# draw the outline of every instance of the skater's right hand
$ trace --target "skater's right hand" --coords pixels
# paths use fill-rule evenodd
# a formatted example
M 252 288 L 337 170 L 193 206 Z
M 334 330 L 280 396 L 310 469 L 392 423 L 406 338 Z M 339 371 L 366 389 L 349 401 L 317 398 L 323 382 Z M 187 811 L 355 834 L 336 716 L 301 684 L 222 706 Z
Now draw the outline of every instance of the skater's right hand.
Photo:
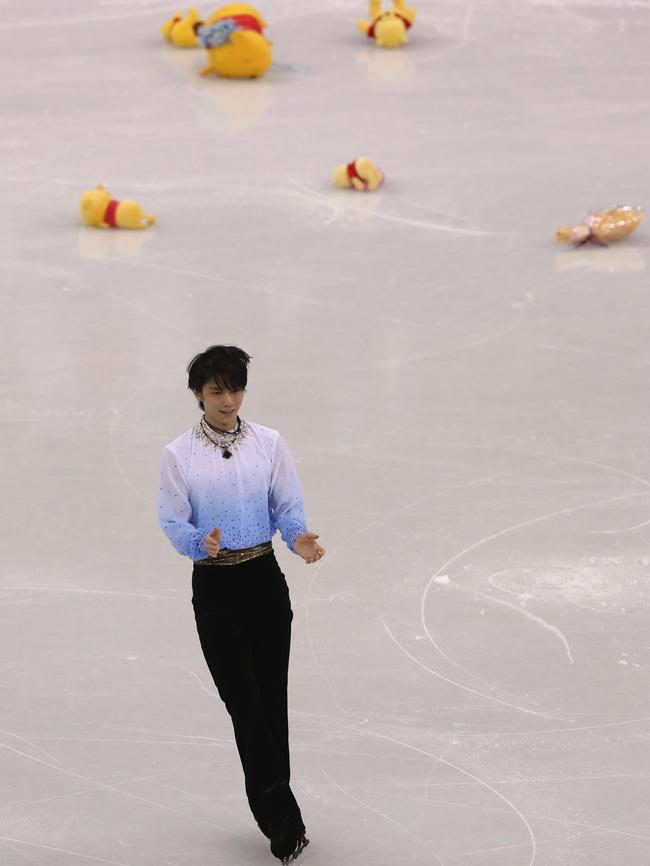
M 221 534 L 221 530 L 218 528 L 214 528 L 209 534 L 204 537 L 204 547 L 209 556 L 213 558 L 216 557 L 220 550 Z

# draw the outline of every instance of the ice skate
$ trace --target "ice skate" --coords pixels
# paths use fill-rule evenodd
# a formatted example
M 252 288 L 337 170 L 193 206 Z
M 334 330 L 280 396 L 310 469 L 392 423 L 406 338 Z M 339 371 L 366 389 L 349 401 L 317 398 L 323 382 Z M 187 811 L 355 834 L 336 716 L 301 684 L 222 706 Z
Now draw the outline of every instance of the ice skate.
M 305 834 L 305 827 L 301 819 L 299 811 L 288 815 L 274 833 L 270 843 L 271 854 L 284 864 L 293 863 L 309 842 Z
M 283 857 L 281 861 L 284 866 L 288 866 L 288 864 L 294 863 L 300 854 L 309 843 L 309 839 L 307 839 L 304 833 L 303 833 L 297 843 L 293 852 L 287 856 Z

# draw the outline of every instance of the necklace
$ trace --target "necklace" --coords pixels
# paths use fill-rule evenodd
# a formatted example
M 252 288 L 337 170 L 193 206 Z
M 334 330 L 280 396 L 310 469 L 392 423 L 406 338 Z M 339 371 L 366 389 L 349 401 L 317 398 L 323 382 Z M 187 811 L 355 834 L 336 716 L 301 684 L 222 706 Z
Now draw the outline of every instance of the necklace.
M 236 430 L 227 432 L 218 430 L 210 425 L 203 416 L 198 424 L 195 428 L 195 432 L 206 444 L 210 444 L 220 449 L 224 459 L 229 459 L 232 457 L 234 448 L 243 440 L 247 433 L 247 425 L 238 417 Z

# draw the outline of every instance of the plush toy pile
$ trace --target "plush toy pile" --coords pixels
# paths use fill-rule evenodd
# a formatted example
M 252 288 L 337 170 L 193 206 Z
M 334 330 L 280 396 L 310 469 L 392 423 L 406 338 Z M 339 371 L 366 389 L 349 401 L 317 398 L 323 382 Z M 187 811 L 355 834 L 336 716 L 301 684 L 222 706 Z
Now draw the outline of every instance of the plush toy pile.
M 250 4 L 237 2 L 223 5 L 203 19 L 196 8 L 190 7 L 184 17 L 179 11 L 162 25 L 161 32 L 167 42 L 179 48 L 195 48 L 201 46 L 207 51 L 207 65 L 201 71 L 201 75 L 237 79 L 253 79 L 262 77 L 272 65 L 271 43 L 263 36 L 267 24 L 260 12 Z M 623 205 L 590 213 L 581 225 L 556 228 L 556 242 L 578 247 L 588 244 L 603 246 L 626 237 L 637 229 L 644 217 L 642 207 Z M 81 222 L 87 226 L 141 229 L 153 224 L 156 217 L 145 213 L 137 202 L 130 200 L 115 201 L 103 185 L 85 192 L 81 196 Z M 388 0 L 393 6 L 382 8 L 383 0 L 369 0 L 369 19 L 356 22 L 359 30 L 381 48 L 399 48 L 408 42 L 407 32 L 412 26 L 416 16 L 415 7 L 405 5 L 405 0 Z M 384 174 L 370 158 L 363 156 L 348 163 L 335 166 L 331 173 L 334 187 L 361 191 L 375 191 L 384 183 Z
M 246 3 L 233 3 L 221 7 L 203 20 L 197 9 L 190 7 L 185 18 L 178 12 L 162 26 L 161 31 L 167 42 L 179 47 L 190 48 L 201 46 L 207 50 L 208 65 L 202 70 L 201 75 L 216 75 L 228 78 L 259 78 L 265 74 L 272 62 L 271 44 L 264 36 L 264 30 L 268 25 L 258 10 Z

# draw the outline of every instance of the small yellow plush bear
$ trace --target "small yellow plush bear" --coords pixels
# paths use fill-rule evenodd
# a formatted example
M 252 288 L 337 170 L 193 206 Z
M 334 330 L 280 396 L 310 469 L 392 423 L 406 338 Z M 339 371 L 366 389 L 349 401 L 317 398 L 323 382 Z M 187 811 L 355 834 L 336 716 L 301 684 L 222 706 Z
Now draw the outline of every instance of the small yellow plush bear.
M 197 30 L 202 24 L 198 11 L 191 6 L 185 19 L 178 12 L 161 27 L 161 31 L 165 39 L 176 46 L 185 48 L 196 47 L 198 43 Z
M 335 186 L 341 188 L 351 188 L 358 191 L 375 190 L 380 186 L 384 179 L 383 173 L 369 157 L 361 157 L 346 165 L 338 165 L 332 171 L 332 178 Z
M 233 3 L 220 8 L 209 17 L 198 33 L 201 42 L 208 51 L 208 66 L 200 73 L 205 76 L 215 74 L 222 77 L 240 79 L 261 77 L 266 73 L 272 62 L 271 43 L 264 37 L 263 30 L 268 26 L 261 14 L 253 7 L 244 3 Z
M 114 200 L 108 190 L 101 184 L 94 189 L 85 192 L 81 195 L 80 206 L 80 214 L 82 225 L 105 228 L 114 227 L 130 229 L 141 229 L 154 224 L 156 220 L 153 215 L 144 213 L 142 207 L 136 202 L 128 199 L 120 201 Z
M 405 6 L 404 0 L 393 0 L 393 8 L 382 13 L 381 8 L 382 0 L 369 0 L 370 21 L 362 20 L 356 23 L 362 33 L 375 40 L 376 45 L 380 47 L 398 47 L 408 42 L 406 32 L 412 25 L 416 15 L 416 10 L 412 7 Z

